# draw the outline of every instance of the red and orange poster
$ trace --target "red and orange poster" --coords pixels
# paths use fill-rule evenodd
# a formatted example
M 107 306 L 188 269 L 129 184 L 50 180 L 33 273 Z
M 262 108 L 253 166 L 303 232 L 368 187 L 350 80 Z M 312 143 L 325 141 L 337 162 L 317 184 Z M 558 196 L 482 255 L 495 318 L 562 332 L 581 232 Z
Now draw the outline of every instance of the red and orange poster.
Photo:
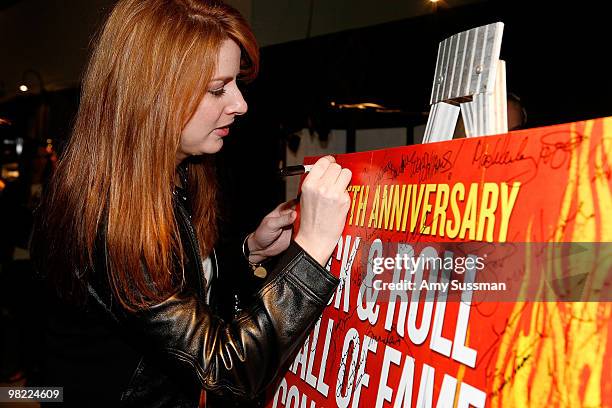
M 309 337 L 270 396 L 268 407 L 312 408 L 317 407 L 593 407 L 612 406 L 612 253 L 612 117 L 498 135 L 336 156 L 338 162 L 352 170 L 351 205 L 345 229 L 328 267 L 340 272 L 341 285 Z

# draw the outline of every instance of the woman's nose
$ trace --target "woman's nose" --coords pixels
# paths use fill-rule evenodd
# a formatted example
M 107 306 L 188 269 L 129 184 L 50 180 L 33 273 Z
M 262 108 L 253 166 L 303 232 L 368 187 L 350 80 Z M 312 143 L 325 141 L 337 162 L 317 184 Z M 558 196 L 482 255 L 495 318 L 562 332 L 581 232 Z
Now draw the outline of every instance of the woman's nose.
M 232 99 L 231 103 L 227 107 L 227 113 L 235 115 L 241 115 L 247 112 L 248 106 L 239 88 L 236 88 L 232 95 Z

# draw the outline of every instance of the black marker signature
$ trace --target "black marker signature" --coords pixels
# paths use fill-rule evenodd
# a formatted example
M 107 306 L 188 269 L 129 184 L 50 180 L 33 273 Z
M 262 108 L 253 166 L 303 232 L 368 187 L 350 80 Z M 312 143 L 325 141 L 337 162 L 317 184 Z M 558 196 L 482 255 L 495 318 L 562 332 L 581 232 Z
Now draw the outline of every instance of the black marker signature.
M 568 138 L 568 131 L 557 131 L 543 135 L 540 139 L 539 151 L 534 155 L 528 153 L 528 137 L 524 137 L 519 143 L 510 137 L 498 138 L 491 147 L 489 140 L 478 140 L 472 158 L 472 164 L 478 167 L 487 169 L 496 166 L 505 166 L 524 161 L 532 164 L 532 168 L 520 175 L 528 174 L 529 178 L 522 183 L 529 182 L 535 178 L 541 165 L 545 165 L 553 169 L 558 169 L 569 164 L 572 152 L 586 140 L 586 136 L 579 134 L 573 134 Z

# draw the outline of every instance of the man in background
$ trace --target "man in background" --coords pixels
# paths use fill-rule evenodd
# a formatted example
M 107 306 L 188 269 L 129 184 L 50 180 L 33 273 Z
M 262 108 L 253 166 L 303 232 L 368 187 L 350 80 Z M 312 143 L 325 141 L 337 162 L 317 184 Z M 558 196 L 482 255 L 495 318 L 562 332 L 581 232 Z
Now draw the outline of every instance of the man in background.
M 507 92 L 507 109 L 508 131 L 516 130 L 525 128 L 527 120 L 527 113 L 525 108 L 521 102 L 521 99 L 515 94 L 511 92 Z

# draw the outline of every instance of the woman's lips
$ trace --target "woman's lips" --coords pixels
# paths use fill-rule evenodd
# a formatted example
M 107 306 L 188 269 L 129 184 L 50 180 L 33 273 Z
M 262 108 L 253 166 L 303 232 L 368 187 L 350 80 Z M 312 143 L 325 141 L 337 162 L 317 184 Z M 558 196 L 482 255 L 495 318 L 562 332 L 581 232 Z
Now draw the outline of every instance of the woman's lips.
M 214 131 L 218 136 L 223 137 L 227 136 L 229 133 L 229 126 L 225 126 L 227 127 L 223 127 L 215 129 L 215 131 Z

